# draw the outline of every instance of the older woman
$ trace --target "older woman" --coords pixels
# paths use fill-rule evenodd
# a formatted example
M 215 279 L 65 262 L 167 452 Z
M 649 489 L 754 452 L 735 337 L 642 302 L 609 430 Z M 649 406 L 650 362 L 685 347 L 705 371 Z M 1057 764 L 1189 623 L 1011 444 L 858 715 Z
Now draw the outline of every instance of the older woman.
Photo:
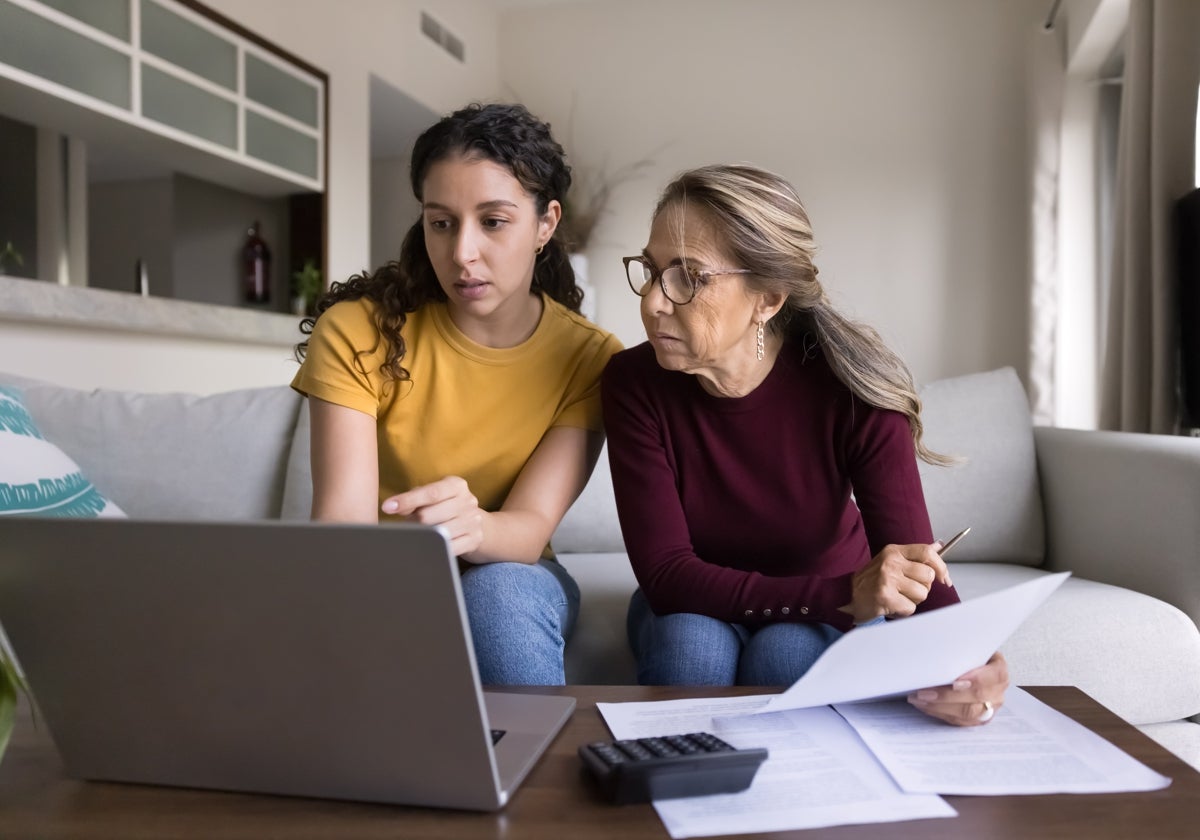
M 629 604 L 628 629 L 643 684 L 787 685 L 799 678 L 829 645 L 856 625 L 955 604 L 958 599 L 932 533 L 915 460 L 946 461 L 923 445 L 920 404 L 905 365 L 871 330 L 847 320 L 831 306 L 817 279 L 812 231 L 805 211 L 791 184 L 768 172 L 745 166 L 710 166 L 686 172 L 667 186 L 655 211 L 649 240 L 642 254 L 625 260 L 630 285 L 639 296 L 648 342 L 615 355 L 603 375 L 602 394 L 612 473 L 623 535 L 640 587 Z M 952 684 L 915 692 L 909 701 L 935 717 L 963 726 L 987 722 L 1001 702 L 1009 679 L 1000 653 Z

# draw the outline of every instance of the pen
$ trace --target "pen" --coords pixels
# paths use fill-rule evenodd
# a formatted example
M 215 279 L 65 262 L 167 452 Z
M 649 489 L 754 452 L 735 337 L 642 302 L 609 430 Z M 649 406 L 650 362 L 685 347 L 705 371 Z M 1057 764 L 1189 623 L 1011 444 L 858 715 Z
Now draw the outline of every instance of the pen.
M 958 543 L 964 536 L 968 534 L 971 528 L 967 527 L 955 535 L 946 542 L 942 546 L 937 552 L 939 556 L 943 555 Z

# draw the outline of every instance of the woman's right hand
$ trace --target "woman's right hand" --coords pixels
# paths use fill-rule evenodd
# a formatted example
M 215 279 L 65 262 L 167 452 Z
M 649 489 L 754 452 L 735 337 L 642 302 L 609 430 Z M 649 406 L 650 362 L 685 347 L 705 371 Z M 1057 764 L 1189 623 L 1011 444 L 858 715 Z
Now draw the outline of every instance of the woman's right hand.
M 839 609 L 852 615 L 856 623 L 864 623 L 880 616 L 909 616 L 926 599 L 934 582 L 939 580 L 947 586 L 952 585 L 947 567 L 938 552 L 941 543 L 885 546 L 868 565 L 854 574 L 852 582 L 852 601 Z
M 478 549 L 483 539 L 483 524 L 484 514 L 465 480 L 457 476 L 449 476 L 390 497 L 382 503 L 382 511 L 387 514 L 396 515 L 420 524 L 441 526 L 448 532 L 452 553 L 470 561 L 470 553 Z

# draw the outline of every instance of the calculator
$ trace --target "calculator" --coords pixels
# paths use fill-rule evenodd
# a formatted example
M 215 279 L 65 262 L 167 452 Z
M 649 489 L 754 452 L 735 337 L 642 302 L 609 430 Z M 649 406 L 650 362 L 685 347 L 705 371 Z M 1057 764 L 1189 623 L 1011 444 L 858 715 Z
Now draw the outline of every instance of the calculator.
M 578 752 L 583 763 L 609 800 L 617 805 L 655 800 L 738 792 L 749 787 L 759 767 L 769 754 L 765 748 L 737 749 L 711 733 L 697 732 L 687 734 L 596 742 L 580 746 Z

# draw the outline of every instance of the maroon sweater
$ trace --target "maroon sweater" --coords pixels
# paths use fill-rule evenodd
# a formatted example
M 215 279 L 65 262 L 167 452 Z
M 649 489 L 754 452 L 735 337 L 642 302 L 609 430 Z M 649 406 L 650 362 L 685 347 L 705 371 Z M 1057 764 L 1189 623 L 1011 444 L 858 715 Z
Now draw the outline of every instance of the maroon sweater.
M 872 408 L 857 398 L 836 378 L 819 351 L 806 356 L 796 342 L 788 342 L 764 382 L 745 398 L 718 398 L 705 392 L 696 376 L 661 369 L 648 342 L 618 353 L 610 360 L 602 380 L 603 408 L 613 483 L 624 540 L 637 580 L 656 614 L 685 612 L 756 625 L 772 621 L 819 621 L 844 630 L 852 627 L 852 617 L 838 608 L 851 602 L 851 577 L 887 544 L 931 543 L 933 539 L 907 419 L 900 413 Z M 937 582 L 918 612 L 958 602 L 956 591 Z

